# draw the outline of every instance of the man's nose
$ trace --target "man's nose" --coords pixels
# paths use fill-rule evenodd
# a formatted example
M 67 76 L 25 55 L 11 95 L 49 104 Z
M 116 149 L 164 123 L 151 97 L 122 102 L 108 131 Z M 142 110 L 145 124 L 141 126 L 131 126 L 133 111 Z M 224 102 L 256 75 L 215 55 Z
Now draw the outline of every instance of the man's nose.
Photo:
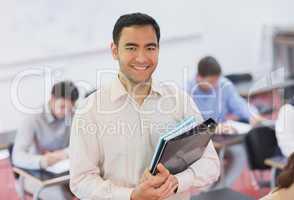
M 139 51 L 136 57 L 136 61 L 139 63 L 144 63 L 146 60 L 146 55 L 144 51 L 142 50 L 140 51 Z

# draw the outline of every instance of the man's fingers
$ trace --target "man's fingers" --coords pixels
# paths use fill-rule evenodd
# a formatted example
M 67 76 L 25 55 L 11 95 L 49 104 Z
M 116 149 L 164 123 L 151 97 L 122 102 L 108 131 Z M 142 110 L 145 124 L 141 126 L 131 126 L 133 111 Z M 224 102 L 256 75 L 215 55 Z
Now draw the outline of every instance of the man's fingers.
M 172 186 L 172 181 L 171 176 L 169 177 L 168 178 L 164 183 L 164 184 L 160 186 L 157 190 L 158 193 L 162 195 L 164 193 L 168 192 L 169 188 L 173 187 Z
M 158 176 L 152 176 L 145 181 L 147 182 L 149 186 L 156 188 L 160 187 L 161 185 L 165 183 L 166 179 L 166 177 Z
M 164 165 L 163 166 L 160 162 L 157 167 L 157 168 L 159 175 L 166 177 L 167 177 L 170 175 L 170 171 L 169 173 L 168 169 L 165 168 Z

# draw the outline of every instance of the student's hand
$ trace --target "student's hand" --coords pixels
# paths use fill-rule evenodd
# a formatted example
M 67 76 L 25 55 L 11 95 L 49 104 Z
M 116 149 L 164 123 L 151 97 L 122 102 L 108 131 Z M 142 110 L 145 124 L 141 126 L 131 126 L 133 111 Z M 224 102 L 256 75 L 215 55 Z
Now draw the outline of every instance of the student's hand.
M 63 160 L 68 158 L 68 156 L 65 150 L 61 149 L 62 150 L 57 150 L 50 153 L 56 157 L 61 158 L 59 159 Z
M 249 121 L 250 123 L 250 125 L 255 126 L 263 122 L 264 120 L 265 122 L 265 118 L 261 117 L 263 116 L 257 115 L 253 115 L 255 116 L 250 117 Z
M 150 200 L 158 200 L 165 199 L 172 195 L 177 187 L 178 187 L 178 182 L 175 176 L 171 175 L 167 169 L 161 164 L 159 164 L 157 168 L 159 173 L 155 176 L 148 175 L 143 182 L 140 183 L 134 190 L 131 195 L 131 200 Z
M 57 150 L 59 151 L 49 152 L 45 153 L 42 157 L 40 165 L 41 165 L 41 168 L 46 168 L 52 165 L 53 165 L 58 162 L 67 158 L 67 155 L 65 151 L 63 150 Z

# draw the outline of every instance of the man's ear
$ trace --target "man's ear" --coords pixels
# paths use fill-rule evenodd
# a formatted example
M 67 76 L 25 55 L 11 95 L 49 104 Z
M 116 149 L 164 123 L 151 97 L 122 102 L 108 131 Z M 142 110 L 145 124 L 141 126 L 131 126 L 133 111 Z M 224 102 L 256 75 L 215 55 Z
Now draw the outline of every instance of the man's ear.
M 118 58 L 118 47 L 113 41 L 111 44 L 111 50 L 113 58 L 117 60 Z

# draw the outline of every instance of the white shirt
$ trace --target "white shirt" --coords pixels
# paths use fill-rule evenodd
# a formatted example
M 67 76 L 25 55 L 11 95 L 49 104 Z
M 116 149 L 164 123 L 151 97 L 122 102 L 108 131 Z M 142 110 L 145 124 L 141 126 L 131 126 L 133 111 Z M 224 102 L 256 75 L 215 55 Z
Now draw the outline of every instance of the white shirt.
M 276 122 L 276 135 L 280 149 L 285 156 L 289 157 L 292 152 L 294 152 L 294 108 L 291 104 L 287 104 L 283 106 L 282 106 L 279 112 L 277 121 Z
M 150 94 L 146 97 L 141 107 L 130 97 L 117 77 L 111 84 L 102 86 L 97 92 L 89 96 L 79 108 L 75 115 L 73 123 L 70 141 L 70 160 L 71 164 L 70 171 L 70 185 L 71 189 L 76 196 L 81 199 L 94 199 L 129 200 L 132 191 L 139 182 L 144 170 L 148 168 L 158 140 L 161 134 L 174 127 L 176 123 L 189 116 L 195 116 L 197 122 L 203 122 L 202 118 L 192 99 L 187 95 L 176 88 L 159 84 L 153 81 Z M 218 157 L 211 141 L 202 158 L 189 167 L 188 169 L 176 175 L 179 182 L 178 193 L 169 199 L 185 200 L 190 198 L 189 188 L 194 187 L 198 188 L 199 190 L 204 189 L 217 180 L 220 172 L 220 166 Z

